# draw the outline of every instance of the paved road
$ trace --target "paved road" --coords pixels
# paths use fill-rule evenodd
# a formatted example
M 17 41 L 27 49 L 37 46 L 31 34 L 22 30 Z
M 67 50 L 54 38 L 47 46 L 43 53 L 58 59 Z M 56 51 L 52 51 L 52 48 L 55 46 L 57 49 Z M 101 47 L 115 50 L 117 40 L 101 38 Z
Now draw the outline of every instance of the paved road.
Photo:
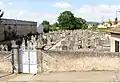
M 120 73 L 116 72 L 109 72 L 103 71 L 105 72 L 70 72 L 58 73 L 54 73 L 46 74 L 48 73 L 44 74 L 46 73 L 42 74 L 37 74 L 35 75 L 31 74 L 27 74 L 11 75 L 6 77 L 0 78 L 0 83 L 120 83 Z

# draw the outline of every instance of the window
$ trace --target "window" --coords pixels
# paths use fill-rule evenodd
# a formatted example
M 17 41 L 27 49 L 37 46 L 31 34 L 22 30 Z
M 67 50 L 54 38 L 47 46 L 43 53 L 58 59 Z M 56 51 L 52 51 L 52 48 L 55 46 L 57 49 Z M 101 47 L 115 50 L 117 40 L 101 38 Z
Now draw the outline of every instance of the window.
M 119 52 L 119 41 L 116 41 L 115 39 L 115 52 Z

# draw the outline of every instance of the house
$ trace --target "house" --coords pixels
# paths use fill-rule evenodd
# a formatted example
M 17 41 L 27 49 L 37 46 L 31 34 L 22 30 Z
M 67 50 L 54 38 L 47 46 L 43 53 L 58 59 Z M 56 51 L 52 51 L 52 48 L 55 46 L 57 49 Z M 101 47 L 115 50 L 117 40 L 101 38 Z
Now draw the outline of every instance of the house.
M 108 22 L 110 21 L 105 21 L 97 26 L 99 27 L 97 28 L 107 28 L 111 27 L 110 23 Z
M 118 26 L 113 28 L 109 31 L 111 35 L 110 42 L 110 51 L 113 52 L 120 52 L 120 25 Z
M 107 25 L 101 24 L 100 24 L 96 27 L 99 28 L 108 28 Z
M 92 28 L 94 24 L 101 24 L 99 22 L 89 21 L 86 22 L 86 23 L 88 26 L 88 28 Z
M 40 24 L 37 28 L 37 32 L 39 33 L 43 33 L 43 26 Z
M 119 20 L 117 24 L 116 25 L 115 21 L 104 21 L 104 22 L 98 25 L 98 28 L 112 28 L 116 27 L 120 25 L 120 21 Z M 111 22 L 111 24 L 109 23 Z

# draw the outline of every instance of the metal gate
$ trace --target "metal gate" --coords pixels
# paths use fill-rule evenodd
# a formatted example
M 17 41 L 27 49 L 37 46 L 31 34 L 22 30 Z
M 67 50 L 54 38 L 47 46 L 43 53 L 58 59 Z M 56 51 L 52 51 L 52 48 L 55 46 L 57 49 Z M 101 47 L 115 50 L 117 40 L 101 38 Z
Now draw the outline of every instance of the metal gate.
M 19 53 L 20 57 L 19 55 L 19 72 L 22 73 L 37 73 L 37 55 L 36 46 L 36 42 L 35 42 L 28 41 L 28 44 L 27 42 L 28 46 L 25 46 L 25 42 L 23 39 L 23 42 L 19 51 L 20 55 Z
M 27 50 L 23 51 L 21 49 L 20 54 L 20 68 L 19 66 L 20 70 L 20 73 L 37 73 L 37 56 L 36 51 L 31 51 Z

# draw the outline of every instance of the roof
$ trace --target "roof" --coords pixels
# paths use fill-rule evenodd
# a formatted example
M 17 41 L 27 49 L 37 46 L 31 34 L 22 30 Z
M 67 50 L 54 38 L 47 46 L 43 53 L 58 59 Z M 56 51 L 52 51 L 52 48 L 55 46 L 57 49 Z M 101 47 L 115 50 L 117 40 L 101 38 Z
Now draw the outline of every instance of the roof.
M 87 21 L 86 24 L 100 24 L 100 22 L 91 21 Z
M 6 24 L 7 25 L 11 24 L 9 25 L 14 24 L 16 24 L 25 25 L 23 24 L 27 25 L 25 24 L 30 25 L 36 25 L 37 27 L 37 22 L 30 21 L 26 21 L 13 19 L 6 19 L 2 18 L 1 21 L 2 19 L 2 23 L 0 24 L 4 24 L 5 25 Z
M 42 33 L 43 33 L 43 26 L 40 24 L 37 28 L 37 32 Z
M 120 34 L 120 24 L 119 26 L 112 28 L 108 31 L 111 33 Z

